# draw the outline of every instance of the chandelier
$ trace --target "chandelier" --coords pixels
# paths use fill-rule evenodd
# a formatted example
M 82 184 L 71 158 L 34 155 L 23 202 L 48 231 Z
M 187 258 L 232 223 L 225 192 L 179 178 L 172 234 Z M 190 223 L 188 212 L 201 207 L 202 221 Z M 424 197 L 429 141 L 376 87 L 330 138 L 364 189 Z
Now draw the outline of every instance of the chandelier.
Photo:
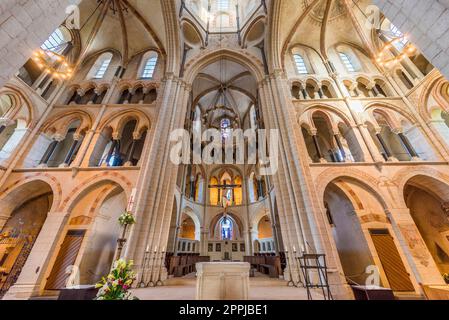
M 381 49 L 376 57 L 376 61 L 382 66 L 389 68 L 405 59 L 405 58 L 415 54 L 417 49 L 413 44 L 408 41 L 406 35 L 401 35 L 393 38 L 389 41 L 385 43 L 385 44 Z M 388 53 L 389 53 L 391 48 L 394 48 L 400 52 L 393 57 L 390 57 Z
M 55 78 L 62 79 L 67 79 L 71 77 L 73 72 L 73 68 L 67 61 L 66 57 L 62 55 L 51 50 L 47 50 L 40 48 L 33 53 L 33 59 L 41 70 Z

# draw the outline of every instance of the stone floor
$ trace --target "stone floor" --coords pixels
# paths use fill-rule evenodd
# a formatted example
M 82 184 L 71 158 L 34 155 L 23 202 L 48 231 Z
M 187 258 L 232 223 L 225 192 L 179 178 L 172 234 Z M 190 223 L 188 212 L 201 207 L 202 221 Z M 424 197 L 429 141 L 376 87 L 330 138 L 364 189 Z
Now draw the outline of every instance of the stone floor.
M 251 300 L 307 300 L 307 292 L 305 288 L 288 287 L 286 281 L 274 279 L 271 279 L 265 275 L 257 274 L 255 278 L 250 278 L 250 291 L 249 296 Z M 168 280 L 165 286 L 150 288 L 137 289 L 133 290 L 133 294 L 142 300 L 195 300 L 196 290 L 196 282 L 195 275 L 192 274 L 182 278 L 173 278 Z M 317 291 L 313 291 L 313 300 L 322 300 L 322 295 Z

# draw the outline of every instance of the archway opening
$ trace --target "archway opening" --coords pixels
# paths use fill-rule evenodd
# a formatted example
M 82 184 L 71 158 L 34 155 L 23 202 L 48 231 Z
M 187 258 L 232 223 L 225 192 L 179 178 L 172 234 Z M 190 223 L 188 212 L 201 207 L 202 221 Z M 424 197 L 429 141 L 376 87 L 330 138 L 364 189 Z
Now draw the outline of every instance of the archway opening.
M 422 175 L 418 175 L 410 179 L 406 184 L 404 188 L 404 199 L 414 221 L 428 250 L 432 256 L 439 270 L 443 274 L 449 272 L 449 222 L 448 218 L 449 212 L 449 185 L 431 177 Z
M 25 184 L 12 191 L 0 201 L 3 209 L 2 213 L 10 216 L 1 227 L 0 238 L 0 298 L 4 295 L 9 288 L 16 282 L 25 263 L 45 222 L 47 215 L 53 204 L 53 192 L 50 186 L 46 183 L 42 181 L 34 181 Z

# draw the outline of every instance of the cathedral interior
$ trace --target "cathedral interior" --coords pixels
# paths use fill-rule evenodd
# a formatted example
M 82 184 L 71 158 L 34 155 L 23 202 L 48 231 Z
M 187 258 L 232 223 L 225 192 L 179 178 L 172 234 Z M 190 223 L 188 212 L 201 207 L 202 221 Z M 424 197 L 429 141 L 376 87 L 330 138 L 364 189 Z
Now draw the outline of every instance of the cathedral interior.
M 69 284 L 93 285 L 108 273 L 117 254 L 117 241 L 126 238 L 119 256 L 134 261 L 138 286 L 147 288 L 143 295 L 151 300 L 151 291 L 176 286 L 180 292 L 191 284 L 196 262 L 247 261 L 253 268 L 252 281 L 273 281 L 263 297 L 276 300 L 276 289 L 303 281 L 298 257 L 305 253 L 325 255 L 330 290 L 334 299 L 355 299 L 351 287 L 369 282 L 369 266 L 378 272 L 379 286 L 389 289 L 396 298 L 449 299 L 449 153 L 449 72 L 441 67 L 442 60 L 426 53 L 434 44 L 415 43 L 411 24 L 395 21 L 384 11 L 370 24 L 371 0 L 81 0 L 77 2 L 78 27 L 73 27 L 65 17 L 35 30 L 33 35 L 44 40 L 19 54 L 2 50 L 9 28 L 0 24 L 0 53 L 12 67 L 5 67 L 2 59 L 0 85 L 0 299 L 24 299 L 54 296 Z M 170 133 L 183 128 L 191 138 L 195 131 L 218 130 L 222 141 L 232 141 L 234 130 L 278 130 L 278 171 L 264 175 L 260 162 L 172 163 Z M 124 232 L 117 221 L 124 211 L 132 212 L 137 222 Z M 16 24 L 28 25 L 25 17 L 17 16 Z

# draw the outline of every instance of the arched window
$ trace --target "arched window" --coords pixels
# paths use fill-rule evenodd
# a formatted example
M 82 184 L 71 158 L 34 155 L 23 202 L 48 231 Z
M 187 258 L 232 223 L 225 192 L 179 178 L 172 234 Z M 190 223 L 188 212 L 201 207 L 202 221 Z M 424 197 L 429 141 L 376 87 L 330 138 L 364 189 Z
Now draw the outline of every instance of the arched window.
M 145 55 L 143 60 L 144 64 L 141 73 L 141 79 L 151 79 L 153 78 L 156 67 L 158 61 L 158 57 L 157 53 L 153 52 L 149 52 L 149 53 Z
M 229 10 L 230 4 L 229 5 L 229 0 L 217 0 L 217 9 L 220 11 L 225 11 Z
M 294 58 L 298 74 L 307 74 L 309 73 L 307 69 L 307 67 L 304 60 L 302 56 L 298 54 L 294 54 Z
M 356 72 L 356 69 L 353 63 L 347 53 L 339 52 L 340 59 L 341 59 L 345 67 L 348 72 Z
M 220 225 L 221 235 L 222 240 L 232 240 L 233 229 L 233 225 L 232 220 L 225 216 L 222 220 Z
M 390 30 L 392 34 L 392 38 L 398 38 L 401 40 L 399 41 L 394 43 L 394 45 L 397 49 L 401 50 L 407 45 L 409 41 L 408 40 L 405 36 L 395 25 L 391 24 L 390 25 Z
M 103 79 L 111 63 L 113 57 L 113 53 L 107 52 L 99 56 L 95 63 L 91 69 L 88 75 L 88 79 Z
M 57 53 L 62 53 L 67 46 L 70 41 L 71 41 L 71 37 L 69 31 L 64 27 L 60 27 L 53 32 L 46 41 L 42 44 L 41 49 L 51 51 Z
M 97 71 L 94 78 L 97 79 L 102 79 L 104 76 L 111 62 L 111 59 L 104 59 L 101 64 L 99 69 Z
M 230 137 L 231 133 L 231 123 L 230 119 L 226 118 L 223 118 L 220 123 L 221 133 L 223 141 L 225 141 Z

